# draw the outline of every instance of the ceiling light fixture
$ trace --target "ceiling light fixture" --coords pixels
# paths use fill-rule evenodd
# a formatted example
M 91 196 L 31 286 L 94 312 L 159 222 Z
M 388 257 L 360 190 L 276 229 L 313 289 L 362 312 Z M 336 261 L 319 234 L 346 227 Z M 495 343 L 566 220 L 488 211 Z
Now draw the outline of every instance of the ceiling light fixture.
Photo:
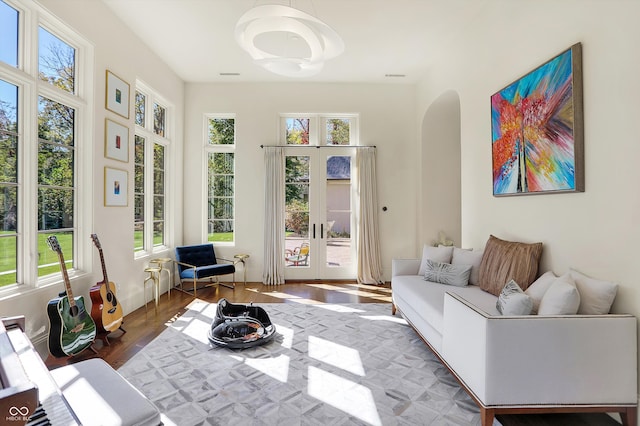
M 292 7 L 281 5 L 264 5 L 252 8 L 240 17 L 235 29 L 235 37 L 240 46 L 251 56 L 256 63 L 273 73 L 289 77 L 306 77 L 314 75 L 321 71 L 325 61 L 341 54 L 344 50 L 344 44 L 340 36 L 326 24 L 313 16 Z

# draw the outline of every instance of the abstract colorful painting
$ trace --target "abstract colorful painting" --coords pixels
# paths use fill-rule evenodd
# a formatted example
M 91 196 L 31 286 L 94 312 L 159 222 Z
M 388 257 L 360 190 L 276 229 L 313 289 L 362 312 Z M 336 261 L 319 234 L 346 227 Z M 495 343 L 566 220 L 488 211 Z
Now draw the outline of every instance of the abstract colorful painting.
M 498 92 L 491 97 L 493 196 L 549 193 L 554 192 L 584 192 L 583 118 L 582 104 L 581 45 L 578 43 Z

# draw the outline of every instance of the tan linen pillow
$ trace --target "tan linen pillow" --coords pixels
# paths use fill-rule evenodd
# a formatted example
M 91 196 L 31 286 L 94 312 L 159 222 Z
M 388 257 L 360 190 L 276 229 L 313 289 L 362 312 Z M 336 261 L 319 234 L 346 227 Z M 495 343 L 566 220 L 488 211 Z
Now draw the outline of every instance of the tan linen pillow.
M 542 252 L 542 243 L 525 243 L 506 241 L 491 235 L 485 247 L 479 270 L 478 284 L 480 288 L 498 297 L 502 289 L 510 280 L 515 280 L 524 291 L 536 279 L 540 257 Z

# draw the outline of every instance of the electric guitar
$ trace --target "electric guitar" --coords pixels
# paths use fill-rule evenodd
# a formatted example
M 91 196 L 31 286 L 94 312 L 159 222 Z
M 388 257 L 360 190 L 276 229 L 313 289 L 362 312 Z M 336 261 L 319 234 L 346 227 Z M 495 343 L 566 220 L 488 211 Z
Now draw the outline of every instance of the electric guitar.
M 94 320 L 99 331 L 109 333 L 120 328 L 123 321 L 123 313 L 122 308 L 116 296 L 115 289 L 115 284 L 109 281 L 101 245 L 96 234 L 92 234 L 91 238 L 94 244 L 99 251 L 103 275 L 103 280 L 90 289 L 90 296 L 92 303 L 91 315 Z
M 94 321 L 86 311 L 83 296 L 74 297 L 72 291 L 62 251 L 56 237 L 52 235 L 47 238 L 47 242 L 50 248 L 57 253 L 65 285 L 66 295 L 50 300 L 47 307 L 47 312 L 50 323 L 48 341 L 49 351 L 54 357 L 75 356 L 93 344 L 96 334 L 96 327 Z

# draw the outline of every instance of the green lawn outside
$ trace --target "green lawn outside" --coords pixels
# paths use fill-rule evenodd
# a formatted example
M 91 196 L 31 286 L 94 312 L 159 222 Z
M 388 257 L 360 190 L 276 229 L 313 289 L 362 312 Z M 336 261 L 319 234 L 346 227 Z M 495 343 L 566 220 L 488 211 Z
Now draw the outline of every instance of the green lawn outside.
M 0 238 L 0 287 L 3 286 L 16 283 L 16 238 L 6 237 L 8 238 Z M 54 273 L 60 272 L 59 260 L 57 253 L 51 250 L 46 241 L 47 237 L 51 234 L 38 234 L 38 277 Z M 72 233 L 62 233 L 56 235 L 68 269 L 72 266 L 73 262 L 72 237 Z
M 0 287 L 16 283 L 16 238 L 8 237 L 6 238 L 0 238 Z M 38 277 L 60 272 L 59 262 L 57 253 L 51 250 L 46 241 L 47 237 L 51 234 L 38 234 L 38 251 L 39 255 L 38 270 Z M 62 233 L 56 235 L 64 257 L 67 268 L 71 268 L 73 264 L 72 233 Z M 217 233 L 208 235 L 208 241 L 213 242 L 234 242 L 234 232 L 228 232 L 226 233 Z M 134 233 L 134 247 L 142 249 L 143 245 L 143 234 L 141 230 Z M 161 235 L 154 235 L 154 245 L 160 245 L 163 243 Z
M 227 232 L 225 233 L 217 233 L 209 234 L 208 239 L 209 242 L 233 242 L 234 240 L 234 233 L 232 232 Z

